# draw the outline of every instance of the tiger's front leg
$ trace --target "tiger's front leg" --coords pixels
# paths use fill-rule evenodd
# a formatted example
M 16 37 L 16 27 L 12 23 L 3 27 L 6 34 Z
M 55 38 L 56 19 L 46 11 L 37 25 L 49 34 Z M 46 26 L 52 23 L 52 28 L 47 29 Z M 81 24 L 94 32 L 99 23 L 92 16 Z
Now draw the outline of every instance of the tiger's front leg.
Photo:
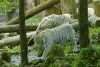
M 73 48 L 73 52 L 77 53 L 78 52 L 79 52 L 77 43 L 77 39 L 75 38 L 72 39 Z
M 50 45 L 45 46 L 44 53 L 43 51 L 42 57 L 39 58 L 42 60 L 46 60 L 51 49 L 52 45 L 53 44 L 48 44 Z

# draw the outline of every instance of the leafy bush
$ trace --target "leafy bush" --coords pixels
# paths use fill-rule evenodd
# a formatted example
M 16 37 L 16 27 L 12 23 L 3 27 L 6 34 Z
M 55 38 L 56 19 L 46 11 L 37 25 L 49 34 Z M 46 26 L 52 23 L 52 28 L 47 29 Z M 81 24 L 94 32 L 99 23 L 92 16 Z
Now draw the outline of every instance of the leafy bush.
M 55 62 L 49 65 L 49 67 L 71 67 L 70 63 L 68 61 L 64 60 L 56 60 Z
M 69 42 L 67 43 L 66 43 L 64 52 L 66 53 L 64 54 L 68 54 L 72 53 L 72 49 L 73 49 L 70 42 Z
M 82 48 L 79 54 L 79 59 L 74 59 L 74 61 L 72 61 L 72 67 L 96 67 L 97 66 L 98 67 L 100 62 L 99 63 L 100 57 L 100 49 L 96 47 L 96 48 L 90 46 L 86 48 Z
M 46 62 L 47 64 L 55 62 L 57 60 L 62 60 L 66 57 L 65 56 L 64 52 L 60 45 L 56 44 L 54 45 L 53 45 L 51 50 L 48 55 L 48 58 Z
M 89 60 L 76 60 L 78 61 L 74 61 L 72 65 L 72 67 L 89 67 L 90 65 L 88 61 Z
M 100 67 L 100 60 L 98 60 L 96 66 L 96 67 Z
M 2 51 L 1 56 L 1 61 L 3 61 L 10 62 L 11 60 L 11 54 L 7 51 Z

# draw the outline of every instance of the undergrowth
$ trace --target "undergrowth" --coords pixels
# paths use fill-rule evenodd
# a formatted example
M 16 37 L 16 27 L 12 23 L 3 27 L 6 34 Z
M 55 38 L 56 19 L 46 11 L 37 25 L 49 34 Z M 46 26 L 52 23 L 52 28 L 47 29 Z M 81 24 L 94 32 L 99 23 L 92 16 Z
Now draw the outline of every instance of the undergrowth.
M 70 67 L 100 67 L 100 43 L 94 44 L 96 45 L 91 44 L 86 48 L 81 48 L 79 53 L 73 53 L 72 50 L 73 49 L 72 45 L 68 42 L 67 44 L 66 42 L 65 51 L 64 49 L 65 54 L 65 58 L 63 60 L 59 59 L 52 58 L 54 59 L 52 60 L 56 60 L 52 63 L 50 63 L 48 67 L 65 67 L 62 65 L 68 65 Z M 3 61 L 3 58 L 4 54 L 6 55 L 7 55 L 8 54 L 7 58 L 8 56 L 9 57 L 9 53 L 13 54 L 19 54 L 20 52 L 20 46 L 15 46 L 17 47 L 14 47 L 11 49 L 7 47 L 4 47 L 3 50 L 6 51 L 8 51 L 8 52 L 7 54 L 5 54 L 5 51 L 4 53 L 2 57 L 2 54 L 0 58 L 1 63 L 6 63 L 7 65 L 7 63 Z M 89 31 L 89 37 L 92 38 L 93 34 L 96 34 L 100 32 L 100 27 L 96 28 L 90 28 Z M 34 17 L 31 18 L 27 20 L 26 21 L 27 24 L 31 24 L 39 21 L 38 18 Z M 41 63 L 42 67 L 45 67 L 43 65 L 45 65 L 45 63 L 44 61 L 42 65 Z M 30 65 L 34 65 L 34 62 L 30 64 Z M 7 61 L 10 61 L 10 58 L 7 59 L 9 60 Z M 31 48 L 28 50 L 32 49 L 34 48 Z

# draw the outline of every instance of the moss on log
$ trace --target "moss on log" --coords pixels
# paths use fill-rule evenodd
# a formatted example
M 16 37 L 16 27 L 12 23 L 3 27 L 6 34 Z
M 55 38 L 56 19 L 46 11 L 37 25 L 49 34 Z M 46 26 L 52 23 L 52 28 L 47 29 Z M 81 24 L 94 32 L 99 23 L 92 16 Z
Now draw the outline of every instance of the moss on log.
M 0 33 L 7 33 L 10 32 L 8 33 L 15 32 L 19 32 L 19 25 L 6 25 L 4 26 L 0 26 Z M 26 31 L 35 31 L 38 25 L 39 24 L 34 24 L 30 25 L 26 25 Z M 72 23 L 72 25 L 75 30 L 78 30 L 78 19 L 77 21 L 76 19 L 72 21 L 75 23 Z M 96 26 L 100 27 L 100 19 L 94 21 L 96 22 L 94 23 L 96 27 L 98 27 Z M 93 24 L 93 21 L 89 21 L 91 26 L 95 26 Z
M 0 33 L 7 33 L 10 32 L 8 33 L 15 32 L 19 32 L 20 28 L 19 29 L 19 25 L 3 25 L 5 26 L 0 26 Z M 39 24 L 33 24 L 29 25 L 26 25 L 25 29 L 26 27 L 26 31 L 32 31 L 36 30 L 36 29 L 38 25 Z
M 12 46 L 19 45 L 20 39 L 19 34 L 18 36 L 10 37 L 0 40 L 0 48 L 2 48 L 4 46 Z M 78 22 L 72 24 L 73 27 L 77 32 L 78 28 Z M 29 38 L 35 33 L 33 32 L 34 33 L 29 33 L 27 34 L 27 38 Z M 33 40 L 32 40 L 30 45 L 34 43 Z M 36 30 L 35 27 L 34 30 Z M 33 25 L 33 27 L 34 27 L 34 26 Z M 13 30 L 14 32 L 14 29 Z
M 20 44 L 20 36 L 18 35 L 19 36 L 10 37 L 0 40 L 0 48 L 2 48 L 4 46 L 16 46 Z M 27 39 L 28 39 L 35 33 L 33 32 L 29 33 L 27 33 Z

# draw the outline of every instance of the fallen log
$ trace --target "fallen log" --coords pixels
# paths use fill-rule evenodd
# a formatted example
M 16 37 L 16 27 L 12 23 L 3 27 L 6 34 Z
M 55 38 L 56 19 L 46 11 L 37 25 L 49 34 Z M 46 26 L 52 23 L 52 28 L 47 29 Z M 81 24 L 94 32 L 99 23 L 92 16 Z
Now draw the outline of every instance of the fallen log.
M 16 25 L 8 25 L 0 26 L 0 33 L 8 33 L 15 32 L 19 32 L 20 29 L 18 24 Z M 33 24 L 29 25 L 26 25 L 25 29 L 26 27 L 26 31 L 32 31 L 36 30 L 36 29 L 38 25 L 39 24 Z
M 15 32 L 19 32 L 19 25 L 17 24 L 15 25 L 6 25 L 0 26 L 0 33 L 8 33 Z M 38 23 L 34 24 L 28 25 L 26 25 L 26 31 L 35 31 L 38 25 Z M 78 20 L 76 19 L 74 19 L 73 22 L 78 22 Z M 77 23 L 72 23 L 75 24 Z
M 49 0 L 47 1 L 42 4 L 40 4 L 40 5 L 29 10 L 25 13 L 25 19 L 27 19 L 37 14 L 46 9 L 47 9 L 60 2 L 60 0 Z M 17 17 L 15 18 L 10 21 L 6 23 L 6 25 L 17 24 L 19 23 L 19 17 Z
M 0 48 L 2 48 L 4 46 L 14 46 L 19 45 L 20 41 L 20 36 L 18 35 L 19 36 L 10 37 L 0 40 Z M 76 30 L 78 30 L 78 22 L 74 22 L 76 23 L 72 23 L 73 28 Z M 34 33 L 33 31 L 32 33 L 28 33 L 27 36 L 28 40 Z M 30 44 L 33 44 L 34 42 L 32 40 Z
M 19 32 L 19 25 L 3 25 L 5 26 L 0 26 L 0 33 L 8 33 L 15 32 Z M 39 24 L 33 24 L 29 25 L 26 25 L 26 31 L 35 31 L 38 25 Z M 93 21 L 95 20 L 91 21 L 93 20 L 88 21 L 90 22 L 90 26 L 92 27 L 95 26 L 99 26 L 100 28 L 100 19 L 98 20 Z M 76 21 L 77 22 L 79 21 L 75 19 L 76 20 L 73 20 L 74 23 L 72 25 L 76 27 L 73 28 L 77 30 L 78 27 L 77 27 L 76 23 L 77 25 Z M 76 26 L 75 26 L 75 25 L 76 25 Z
M 5 46 L 16 46 L 20 44 L 20 36 L 18 34 L 17 36 L 5 38 L 5 39 L 0 40 L 0 48 L 4 47 Z M 27 39 L 28 39 L 35 33 L 33 32 L 29 32 L 31 33 L 27 33 Z

